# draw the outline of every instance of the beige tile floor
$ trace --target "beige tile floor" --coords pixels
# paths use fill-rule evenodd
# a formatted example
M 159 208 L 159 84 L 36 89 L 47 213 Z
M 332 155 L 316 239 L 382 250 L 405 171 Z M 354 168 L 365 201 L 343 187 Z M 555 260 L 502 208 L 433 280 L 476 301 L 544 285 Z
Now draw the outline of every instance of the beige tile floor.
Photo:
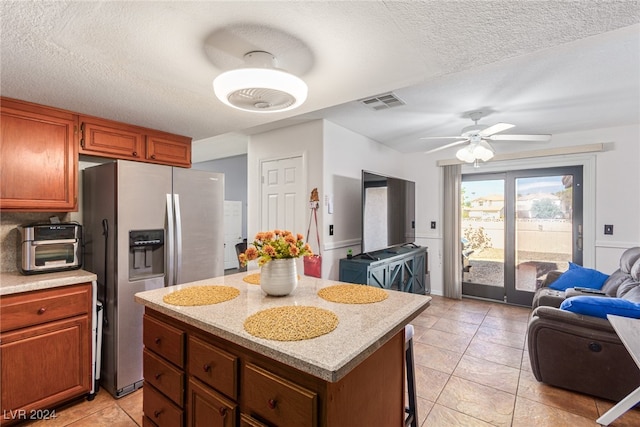
M 460 301 L 434 296 L 430 307 L 413 322 L 415 329 L 414 343 L 419 417 L 421 426 L 437 427 L 466 426 L 560 427 L 597 426 L 595 420 L 610 408 L 614 403 L 538 383 L 531 373 L 526 348 L 526 324 L 530 309 L 469 299 Z M 142 424 L 142 390 L 116 400 L 102 389 L 93 401 L 77 402 L 57 411 L 57 418 L 32 424 L 50 427 L 61 426 L 82 427 L 86 426 L 133 427 Z M 619 418 L 612 426 L 640 426 L 640 410 L 634 410 Z

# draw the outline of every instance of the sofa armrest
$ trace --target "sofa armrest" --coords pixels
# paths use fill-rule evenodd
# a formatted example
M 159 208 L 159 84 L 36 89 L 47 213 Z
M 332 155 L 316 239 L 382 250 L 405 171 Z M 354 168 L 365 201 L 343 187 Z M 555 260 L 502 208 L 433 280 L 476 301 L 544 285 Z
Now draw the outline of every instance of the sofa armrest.
M 597 330 L 610 333 L 615 334 L 615 331 L 608 320 L 600 318 L 578 314 L 557 308 L 544 306 L 539 306 L 531 314 L 532 321 L 536 317 L 549 321 L 559 322 L 567 325 L 571 325 L 592 330 Z
M 562 303 L 566 298 L 565 291 L 559 291 L 547 288 L 538 289 L 534 295 L 532 303 L 532 310 L 540 306 L 547 306 L 552 307 L 559 308 Z
M 544 280 L 540 283 L 540 288 L 544 288 L 549 286 L 563 274 L 563 272 L 558 270 L 552 270 L 547 273 Z

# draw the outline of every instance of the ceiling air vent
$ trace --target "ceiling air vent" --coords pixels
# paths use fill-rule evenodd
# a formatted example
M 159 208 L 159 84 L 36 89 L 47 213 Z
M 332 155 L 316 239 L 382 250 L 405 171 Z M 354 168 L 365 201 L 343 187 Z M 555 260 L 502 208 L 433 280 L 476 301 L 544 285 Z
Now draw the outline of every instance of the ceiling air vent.
M 382 110 L 404 105 L 406 103 L 400 99 L 394 94 L 391 92 L 387 93 L 364 99 L 359 100 L 359 102 L 368 108 L 375 110 Z

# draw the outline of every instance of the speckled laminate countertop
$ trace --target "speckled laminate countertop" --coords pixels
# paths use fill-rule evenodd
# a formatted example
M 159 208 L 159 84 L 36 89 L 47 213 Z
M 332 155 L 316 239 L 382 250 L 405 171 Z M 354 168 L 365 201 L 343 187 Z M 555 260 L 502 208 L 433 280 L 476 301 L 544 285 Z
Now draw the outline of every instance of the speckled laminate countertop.
M 67 271 L 29 275 L 24 275 L 18 272 L 4 272 L 0 273 L 0 296 L 5 295 L 52 288 L 82 283 L 91 282 L 96 280 L 96 274 L 83 270 L 73 270 Z
M 138 303 L 275 360 L 330 382 L 336 382 L 398 332 L 415 317 L 428 307 L 431 297 L 388 290 L 389 297 L 381 302 L 370 304 L 344 304 L 329 302 L 317 296 L 317 291 L 322 288 L 340 283 L 301 275 L 297 288 L 290 295 L 283 297 L 271 297 L 263 293 L 259 285 L 248 284 L 242 280 L 248 273 L 243 272 L 232 275 L 138 293 L 134 297 Z M 252 336 L 244 330 L 243 323 L 247 317 L 263 309 L 287 305 L 315 306 L 333 311 L 339 318 L 338 327 L 330 333 L 310 340 L 286 342 L 268 340 Z M 240 289 L 240 295 L 236 299 L 213 305 L 184 307 L 165 304 L 162 299 L 165 294 L 190 286 L 206 284 L 232 286 Z

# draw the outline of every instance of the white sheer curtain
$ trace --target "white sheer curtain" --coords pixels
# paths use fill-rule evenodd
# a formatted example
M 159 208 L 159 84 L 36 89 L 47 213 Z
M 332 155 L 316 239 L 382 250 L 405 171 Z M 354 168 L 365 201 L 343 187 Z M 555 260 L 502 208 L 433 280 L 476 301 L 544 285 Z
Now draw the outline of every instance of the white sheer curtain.
M 460 230 L 461 226 L 461 215 L 460 208 L 461 200 L 460 196 L 461 182 L 461 164 L 443 166 L 443 169 L 443 257 L 443 268 L 444 296 L 456 299 L 461 299 L 462 295 L 461 234 Z

